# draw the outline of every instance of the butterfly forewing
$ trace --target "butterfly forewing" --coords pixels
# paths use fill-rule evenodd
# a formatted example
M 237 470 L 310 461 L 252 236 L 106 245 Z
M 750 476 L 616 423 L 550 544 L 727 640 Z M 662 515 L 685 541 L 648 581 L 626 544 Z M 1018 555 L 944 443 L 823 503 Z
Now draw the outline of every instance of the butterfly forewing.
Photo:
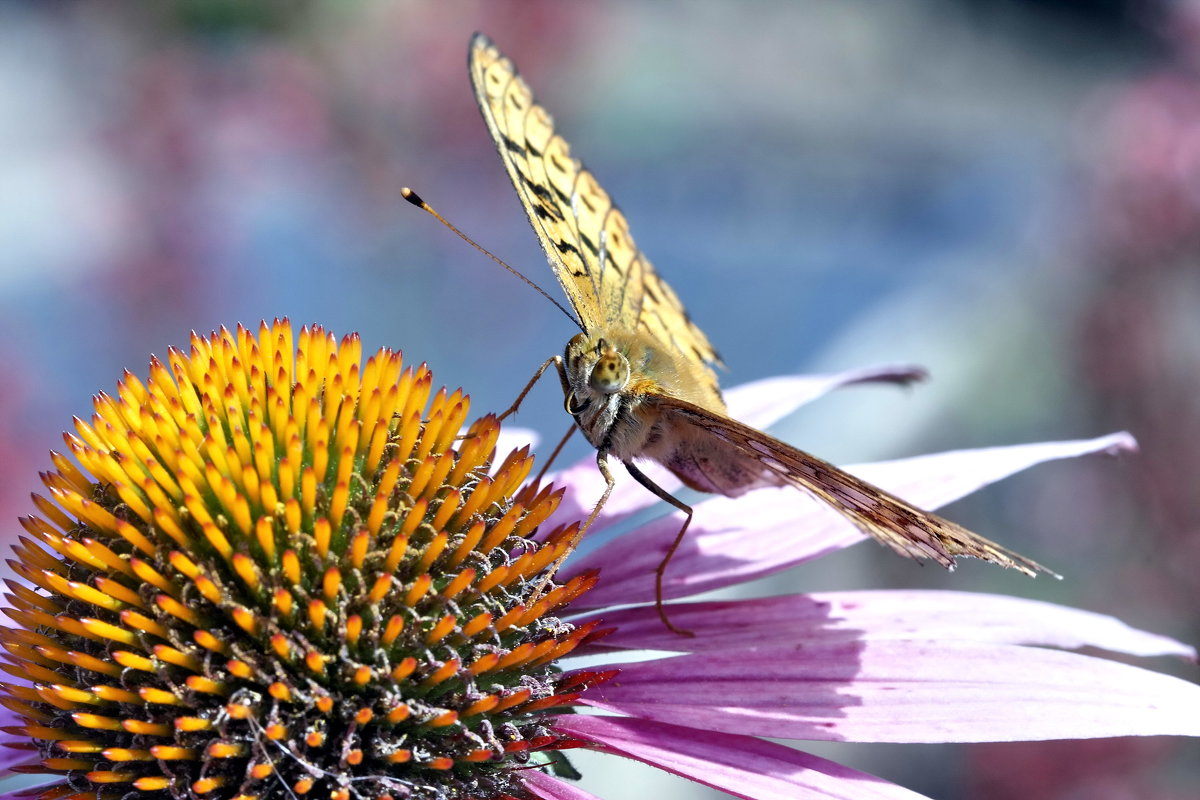
M 555 131 L 552 117 L 539 105 L 511 62 L 483 35 L 475 35 L 470 50 L 470 75 L 478 104 L 525 211 L 559 281 L 586 332 L 609 325 L 640 331 L 689 358 L 715 388 L 716 378 L 709 365 L 720 359 L 703 332 L 690 320 L 677 296 L 659 277 L 630 234 L 626 218 L 588 170 L 571 156 L 569 145 Z

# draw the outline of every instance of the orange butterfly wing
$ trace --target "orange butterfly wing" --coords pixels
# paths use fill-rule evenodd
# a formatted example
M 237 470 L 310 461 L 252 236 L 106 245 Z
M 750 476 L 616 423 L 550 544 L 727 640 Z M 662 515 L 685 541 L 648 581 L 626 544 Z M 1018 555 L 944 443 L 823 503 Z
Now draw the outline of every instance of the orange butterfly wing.
M 569 144 L 555 131 L 553 119 L 537 101 L 513 64 L 486 36 L 475 34 L 469 49 L 469 70 L 476 99 L 514 187 L 557 278 L 587 333 L 606 326 L 640 331 L 685 357 L 696 372 L 702 372 L 718 397 L 716 376 L 709 364 L 720 364 L 720 358 L 703 332 L 690 319 L 676 294 L 660 277 L 631 237 L 625 217 L 587 169 L 571 156 Z

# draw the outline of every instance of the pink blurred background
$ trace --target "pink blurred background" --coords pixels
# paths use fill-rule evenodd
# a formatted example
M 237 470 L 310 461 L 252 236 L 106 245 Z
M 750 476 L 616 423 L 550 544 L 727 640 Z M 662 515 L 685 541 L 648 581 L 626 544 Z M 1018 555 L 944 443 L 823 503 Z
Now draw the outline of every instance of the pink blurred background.
M 951 509 L 952 516 L 1066 574 L 1057 584 L 967 565 L 952 575 L 915 567 L 865 546 L 767 583 L 764 592 L 908 585 L 998 591 L 1077 605 L 1196 642 L 1200 530 L 1200 3 L 895 0 L 891 2 L 531 2 L 294 4 L 191 1 L 175 3 L 0 3 L 0 510 L 10 537 L 70 416 L 90 414 L 90 396 L 196 331 L 281 315 L 363 334 L 367 347 L 394 346 L 472 393 L 479 411 L 505 408 L 539 362 L 560 349 L 573 328 L 554 308 L 400 200 L 399 187 L 411 185 L 476 240 L 557 291 L 475 109 L 464 67 L 470 33 L 486 31 L 519 65 L 576 149 L 626 211 L 639 242 L 731 364 L 727 385 L 773 374 L 903 360 L 928 366 L 935 380 L 910 392 L 854 389 L 807 410 L 776 432 L 827 457 L 850 462 L 941 449 L 1132 431 L 1143 444 L 1139 457 L 1048 465 Z M 1200 747 L 1166 738 L 972 746 L 822 746 L 819 752 L 939 798 L 1193 798 L 1200 795 Z M 606 765 L 582 785 L 607 798 L 719 796 L 679 779 Z M 554 439 L 566 425 L 556 387 L 538 389 L 518 421 Z M 1194 667 L 1163 662 L 1151 665 L 1196 680 Z

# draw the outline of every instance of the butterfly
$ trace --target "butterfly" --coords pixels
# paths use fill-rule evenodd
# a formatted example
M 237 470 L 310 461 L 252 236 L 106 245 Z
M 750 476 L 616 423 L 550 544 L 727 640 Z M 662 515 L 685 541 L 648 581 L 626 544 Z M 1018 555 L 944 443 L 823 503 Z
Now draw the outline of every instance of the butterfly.
M 678 297 L 635 244 L 624 216 L 595 178 L 576 158 L 513 64 L 486 36 L 476 33 L 469 46 L 469 72 L 478 106 L 528 218 L 582 330 L 567 343 L 564 354 L 547 360 L 518 398 L 515 407 L 551 364 L 559 371 L 567 411 L 595 451 L 607 487 L 572 546 L 596 517 L 615 485 L 609 459 L 620 461 L 635 480 L 686 514 L 681 529 L 656 571 L 656 597 L 660 618 L 674 631 L 662 602 L 663 575 L 691 520 L 693 509 L 654 483 L 634 462 L 639 459 L 657 461 L 693 490 L 736 497 L 759 487 L 790 486 L 807 491 L 839 512 L 860 529 L 905 557 L 932 560 L 952 570 L 956 557 L 974 557 L 1032 575 L 1050 570 L 946 519 L 923 510 L 824 461 L 729 417 L 714 370 L 722 361 L 703 331 L 691 320 Z

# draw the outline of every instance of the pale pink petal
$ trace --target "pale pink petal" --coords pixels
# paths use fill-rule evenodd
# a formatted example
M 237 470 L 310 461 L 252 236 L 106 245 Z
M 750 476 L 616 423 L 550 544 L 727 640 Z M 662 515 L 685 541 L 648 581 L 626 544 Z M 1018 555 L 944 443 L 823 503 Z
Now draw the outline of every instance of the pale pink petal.
M 739 498 L 716 497 L 696 505 L 693 523 L 667 570 L 664 597 L 683 597 L 742 582 L 783 569 L 858 542 L 863 536 L 832 510 L 805 494 L 793 489 L 763 489 Z M 583 609 L 652 601 L 654 597 L 654 573 L 681 527 L 682 514 L 673 514 L 649 522 L 579 557 L 569 560 L 562 574 L 565 579 L 585 570 L 600 568 L 597 586 L 573 602 L 573 608 Z
M 840 800 L 920 800 L 923 796 L 878 778 L 784 746 L 754 738 L 664 724 L 641 719 L 575 715 L 557 717 L 554 727 L 563 733 L 599 744 L 607 752 L 629 757 L 747 800 L 794 800 L 798 798 L 826 798 Z
M 1075 649 L 1087 646 L 1138 656 L 1171 655 L 1194 659 L 1196 650 L 1171 638 L 1134 629 L 1114 617 L 1034 600 L 980 593 L 910 590 L 877 590 L 816 593 L 729 601 L 673 604 L 669 609 L 672 623 L 696 634 L 690 638 L 668 631 L 652 606 L 603 611 L 595 616 L 616 630 L 579 654 L 610 649 L 650 649 L 694 652 L 796 643 L 809 644 L 819 641 L 918 639 L 1038 645 Z
M 854 474 L 923 507 L 936 508 L 953 501 L 982 487 L 1039 463 L 1097 453 L 1112 455 L 1137 452 L 1136 440 L 1126 431 L 1093 439 L 952 451 L 897 460 L 847 467 Z
M 27 739 L 17 747 L 12 744 L 6 744 L 0 748 L 0 777 L 15 766 L 20 766 L 36 764 L 42 761 L 42 753 L 28 743 L 31 741 Z M 35 778 L 27 777 L 19 778 L 19 782 L 27 786 L 40 786 L 59 780 L 54 776 L 39 776 Z M 0 800 L 4 800 L 5 794 L 0 792 Z
M 616 666 L 620 676 L 587 692 L 580 702 L 603 709 L 674 724 L 745 735 L 806 739 L 893 742 L 1000 741 L 1155 735 L 1200 736 L 1200 686 L 1176 678 L 1103 659 L 1049 649 L 967 642 L 868 640 L 693 654 Z
M 38 794 L 35 790 L 36 785 L 32 785 L 23 783 L 24 788 L 17 790 L 0 792 L 0 800 L 33 800 Z
M 663 594 L 668 598 L 686 596 L 758 578 L 847 546 L 864 538 L 864 534 L 830 508 L 798 490 L 787 488 L 758 490 L 739 498 L 716 497 L 696 505 L 693 523 L 667 571 Z M 1116 453 L 1134 448 L 1131 436 L 1120 433 L 1091 440 L 1045 443 L 957 451 L 846 468 L 921 507 L 933 509 L 1016 472 L 1047 461 L 1101 452 Z M 575 602 L 575 606 L 589 608 L 654 600 L 654 571 L 677 534 L 683 518 L 678 512 L 643 526 L 568 564 L 567 576 L 585 569 L 601 568 L 599 585 Z
M 836 389 L 862 383 L 880 382 L 905 385 L 927 378 L 927 373 L 920 366 L 898 364 L 873 366 L 825 375 L 805 375 L 772 377 L 740 385 L 725 392 L 725 400 L 730 416 L 756 428 L 765 429 L 806 404 Z
M 544 800 L 602 800 L 596 796 L 580 789 L 573 784 L 546 774 L 534 769 L 524 771 L 521 777 L 522 784 L 535 796 Z
M 40 756 L 36 748 L 26 749 L 32 740 L 27 737 L 19 737 L 5 732 L 0 733 L 4 746 L 0 747 L 0 775 L 12 767 L 17 765 L 40 760 Z M 24 718 L 7 708 L 0 708 L 0 728 L 12 728 L 24 725 Z M 32 779 L 24 778 L 22 783 L 28 783 Z M 45 782 L 50 782 L 52 778 L 47 778 Z M 3 795 L 0 795 L 0 800 L 3 800 Z
M 496 444 L 497 464 L 501 463 L 506 455 L 512 451 L 527 446 L 534 450 L 540 442 L 540 434 L 534 430 L 513 425 L 505 425 L 500 430 Z
M 802 406 L 840 387 L 870 382 L 884 382 L 904 385 L 925 377 L 925 372 L 919 367 L 908 365 L 880 365 L 827 375 L 774 377 L 741 385 L 727 391 L 725 395 L 731 416 L 759 428 L 766 427 Z M 551 477 L 555 485 L 570 487 L 560 506 L 543 527 L 548 531 L 559 525 L 586 518 L 604 491 L 605 483 L 597 468 L 594 456 L 590 456 Z M 613 468 L 616 486 L 589 532 L 596 533 L 660 501 L 626 474 L 624 468 L 614 461 Z M 653 462 L 639 462 L 637 467 L 667 492 L 675 493 L 682 485 L 673 474 Z

